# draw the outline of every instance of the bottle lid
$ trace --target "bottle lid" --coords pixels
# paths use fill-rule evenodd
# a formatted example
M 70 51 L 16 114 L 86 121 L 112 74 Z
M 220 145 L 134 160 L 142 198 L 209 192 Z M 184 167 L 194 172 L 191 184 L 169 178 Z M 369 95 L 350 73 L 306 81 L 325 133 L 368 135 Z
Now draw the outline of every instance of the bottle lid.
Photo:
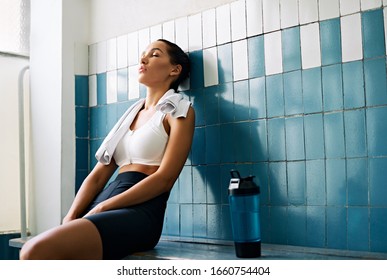
M 259 186 L 257 186 L 253 180 L 254 176 L 250 176 L 243 178 L 241 177 L 239 172 L 236 170 L 231 170 L 230 172 L 232 177 L 230 181 L 229 190 L 229 194 L 232 195 L 240 195 L 259 194 L 260 190 Z

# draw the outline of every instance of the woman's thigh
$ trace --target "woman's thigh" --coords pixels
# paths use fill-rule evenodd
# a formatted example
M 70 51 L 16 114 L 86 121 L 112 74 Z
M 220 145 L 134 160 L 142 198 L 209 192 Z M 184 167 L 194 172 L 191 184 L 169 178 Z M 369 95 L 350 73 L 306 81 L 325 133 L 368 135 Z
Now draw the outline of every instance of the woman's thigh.
M 98 231 L 93 223 L 86 219 L 78 219 L 47 231 L 33 238 L 24 245 L 21 251 L 20 259 L 39 259 L 43 260 L 56 259 L 102 259 L 102 242 Z

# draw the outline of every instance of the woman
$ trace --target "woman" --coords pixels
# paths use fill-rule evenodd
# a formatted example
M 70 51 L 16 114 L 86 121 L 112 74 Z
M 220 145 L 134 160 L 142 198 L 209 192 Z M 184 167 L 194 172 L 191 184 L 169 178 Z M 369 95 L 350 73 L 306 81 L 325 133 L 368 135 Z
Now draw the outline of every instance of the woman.
M 140 59 L 139 82 L 145 85 L 147 89 L 146 98 L 140 100 L 128 110 L 108 135 L 95 155 L 99 161 L 83 183 L 68 213 L 64 218 L 62 225 L 41 234 L 27 242 L 21 250 L 20 259 L 120 259 L 133 252 L 151 249 L 157 244 L 161 235 L 166 205 L 169 194 L 184 165 L 191 147 L 194 129 L 194 111 L 189 102 L 176 92 L 179 85 L 189 74 L 189 58 L 176 44 L 161 39 L 150 44 Z M 116 179 L 104 188 L 118 166 L 119 172 Z

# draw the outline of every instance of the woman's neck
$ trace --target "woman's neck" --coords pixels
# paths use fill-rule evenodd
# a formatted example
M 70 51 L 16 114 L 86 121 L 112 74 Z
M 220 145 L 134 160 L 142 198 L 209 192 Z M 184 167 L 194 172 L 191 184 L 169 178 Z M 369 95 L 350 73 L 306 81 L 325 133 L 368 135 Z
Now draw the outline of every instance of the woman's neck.
M 148 109 L 156 106 L 159 101 L 162 97 L 169 89 L 159 88 L 149 88 L 148 86 L 147 91 L 145 103 L 145 109 Z

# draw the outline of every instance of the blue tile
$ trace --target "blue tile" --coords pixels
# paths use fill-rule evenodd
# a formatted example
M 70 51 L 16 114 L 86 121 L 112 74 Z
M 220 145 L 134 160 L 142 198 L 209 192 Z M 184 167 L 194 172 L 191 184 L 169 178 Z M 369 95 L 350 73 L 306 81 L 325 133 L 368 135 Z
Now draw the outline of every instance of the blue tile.
M 322 87 L 321 68 L 311 68 L 313 69 L 303 70 L 302 74 L 303 94 L 304 112 L 309 113 L 322 112 Z
M 234 138 L 234 125 L 232 124 L 223 124 L 220 127 L 221 138 L 220 136 L 221 141 L 220 146 L 221 144 L 221 161 L 222 163 L 226 163 L 235 162 L 235 149 L 236 141 Z
M 176 180 L 174 184 L 170 193 L 169 200 L 168 198 L 168 203 L 179 203 L 180 195 L 179 180 Z
M 184 166 L 179 176 L 179 188 L 180 192 L 179 196 L 180 196 L 179 202 L 182 203 L 192 203 L 193 201 L 193 196 L 192 175 L 192 167 L 190 166 Z
M 117 102 L 129 100 L 128 99 L 128 68 L 125 68 L 117 70 Z
M 206 125 L 217 124 L 219 123 L 219 97 L 218 93 L 219 91 L 219 87 L 217 86 L 214 86 L 205 88 L 204 87 L 203 94 L 205 102 L 205 123 Z
M 302 83 L 301 71 L 292 71 L 294 72 L 285 73 L 283 77 L 284 81 L 284 89 L 285 111 L 285 115 L 291 115 L 303 113 L 304 109 L 303 106 Z
M 251 159 L 253 162 L 266 161 L 268 160 L 268 156 L 267 135 L 267 131 L 266 120 L 257 120 L 259 121 L 255 121 L 251 122 Z
M 220 180 L 220 169 L 219 165 L 208 165 L 206 171 L 206 182 L 207 188 L 206 186 L 207 194 L 207 203 L 217 204 L 221 204 L 222 196 Z
M 282 45 L 283 67 L 284 72 L 301 69 L 301 61 L 300 30 L 299 26 L 292 28 L 286 29 L 282 31 Z
M 355 206 L 367 206 L 369 202 L 368 186 L 368 162 L 366 158 L 359 158 L 355 159 L 347 159 L 347 176 L 348 198 L 348 205 Z
M 323 119 L 322 114 L 314 114 L 310 115 L 304 115 L 305 141 L 305 151 L 306 159 L 321 159 L 325 157 L 324 136 Z
M 106 128 L 108 132 L 109 132 L 117 122 L 119 118 L 119 117 L 117 114 L 117 103 L 115 103 L 107 105 L 107 111 Z
M 89 159 L 89 163 L 90 165 L 89 170 L 93 169 L 97 162 L 96 157 L 95 159 L 95 154 L 98 149 L 102 143 L 103 139 L 97 139 L 95 140 L 91 139 L 90 141 L 90 145 L 89 149 L 90 149 Z
M 367 109 L 366 115 L 367 121 L 367 132 L 368 154 L 370 156 L 387 156 L 387 147 L 386 143 L 387 135 L 387 107 L 378 107 L 376 108 L 371 108 Z
M 286 137 L 285 136 L 286 142 L 286 156 L 287 160 L 300 160 L 305 158 L 304 132 L 303 117 L 293 117 L 285 119 Z
M 190 62 L 191 66 L 190 77 L 190 87 L 191 89 L 195 89 L 204 87 L 203 56 L 203 51 L 201 50 L 197 50 L 199 51 L 194 51 L 189 53 Z
M 326 205 L 326 191 L 325 168 L 325 160 L 313 160 L 311 161 L 306 161 L 306 198 L 308 206 L 321 206 Z
M 387 158 L 369 158 L 369 186 L 370 204 L 375 207 L 387 207 L 387 184 L 386 186 L 387 178 Z
M 193 203 L 206 203 L 207 201 L 207 185 L 206 180 L 207 180 L 206 176 L 207 172 L 207 166 L 201 165 L 193 167 L 192 171 L 193 187 Z
M 264 46 L 264 36 L 254 36 L 256 37 L 249 38 L 248 41 L 248 58 L 249 68 L 248 72 L 249 74 L 249 78 L 253 78 L 260 77 L 264 76 L 265 72 Z
M 269 164 L 269 171 L 270 193 L 270 199 L 271 205 L 276 205 L 276 206 L 280 205 L 285 206 L 283 205 L 288 205 L 287 186 L 286 169 L 286 162 L 273 162 Z
M 306 239 L 307 246 L 316 247 L 326 247 L 326 210 L 325 206 L 308 206 L 306 212 L 307 210 L 306 227 Z
M 371 58 L 381 56 L 385 56 L 385 48 L 384 27 L 383 10 L 378 8 L 377 10 L 367 11 L 362 14 L 362 32 L 363 40 L 364 58 Z
M 248 122 L 242 122 L 240 123 L 235 123 L 234 125 L 234 129 L 235 151 L 235 156 L 236 162 L 251 162 L 251 140 L 250 123 Z
M 320 27 L 321 49 L 321 55 L 322 65 L 327 65 L 341 62 L 341 37 L 340 33 L 341 29 L 340 24 L 340 18 L 335 18 L 337 19 L 333 19 L 320 22 Z
M 235 121 L 234 120 L 234 100 L 233 83 L 229 83 L 225 84 L 219 85 L 219 92 L 218 90 L 219 98 L 219 118 L 221 123 L 226 123 Z
M 369 217 L 368 208 L 361 208 L 349 207 L 348 210 L 348 249 L 358 251 L 369 251 Z
M 267 110 L 267 116 L 270 117 L 283 116 L 284 114 L 284 102 L 283 83 L 282 74 L 278 74 L 278 75 L 269 76 L 266 78 Z
M 106 136 L 106 121 L 107 115 L 106 104 L 105 106 L 95 107 L 90 108 L 90 138 L 101 138 Z
M 222 225 L 221 236 L 220 236 L 222 240 L 233 240 L 232 229 L 231 218 L 229 205 L 221 205 L 221 213 Z
M 386 72 L 386 64 L 384 57 L 380 59 L 370 60 L 366 60 L 364 63 L 365 80 L 366 102 L 366 106 L 382 105 L 387 104 L 387 95 Z
M 167 230 L 163 233 L 172 236 L 178 236 L 180 233 L 180 209 L 179 204 L 168 204 L 166 211 L 165 226 L 165 230 Z
M 234 120 L 237 121 L 249 120 L 250 118 L 250 110 L 249 85 L 247 80 L 236 82 L 234 84 Z
M 326 158 L 341 158 L 345 156 L 344 132 L 343 115 L 342 113 L 333 113 L 324 115 L 324 126 L 325 138 Z
M 88 146 L 89 144 L 87 139 L 76 139 L 76 169 L 78 170 L 82 169 L 84 170 L 88 170 L 89 166 L 88 159 L 89 161 L 88 154 L 89 156 Z
M 208 238 L 213 239 L 218 239 L 221 234 L 222 229 L 221 218 L 221 206 L 219 205 L 215 205 L 207 204 L 207 234 Z
M 323 96 L 324 112 L 328 111 L 344 109 L 343 108 L 342 73 L 341 64 L 337 64 L 335 65 L 327 66 L 322 68 L 322 76 L 323 92 Z
M 192 103 L 193 103 L 193 107 L 195 110 L 195 125 L 197 126 L 201 126 L 205 125 L 206 121 L 205 98 L 203 91 L 200 89 L 196 89 L 198 90 L 192 90 L 190 91 L 192 95 L 193 96 L 194 96 Z
M 345 138 L 346 153 L 347 157 L 358 157 L 367 156 L 366 132 L 366 128 L 365 111 L 363 110 L 357 110 L 353 111 L 345 111 L 344 114 Z
M 193 207 L 193 236 L 199 238 L 203 238 L 207 237 L 207 208 L 205 204 L 194 204 Z
M 387 208 L 371 208 L 370 211 L 370 247 L 371 251 L 376 252 L 380 252 L 387 253 L 387 238 L 386 240 L 387 232 Z
M 213 126 L 209 126 L 205 127 L 205 136 L 206 150 L 205 148 L 206 154 L 206 162 L 207 164 L 211 164 L 220 163 L 221 153 L 221 146 L 220 131 L 220 127 L 219 125 L 215 125 Z
M 326 159 L 326 178 L 327 200 L 327 205 L 334 206 L 343 206 L 347 204 L 347 193 L 346 170 L 346 165 L 344 159 Z
M 88 76 L 79 75 L 75 75 L 75 105 L 78 106 L 88 106 L 89 104 L 89 83 Z
M 97 105 L 103 105 L 107 103 L 107 88 L 106 73 L 100 73 L 102 74 L 97 74 Z
M 197 127 L 195 129 L 192 146 L 191 148 L 192 152 L 191 154 L 192 158 L 191 160 L 193 165 L 205 164 L 206 162 L 205 156 L 206 152 L 205 137 L 205 128 L 203 127 Z
M 364 83 L 364 79 L 363 62 L 361 61 L 353 61 L 355 62 L 343 63 L 343 82 L 344 104 L 344 108 L 347 109 L 355 108 L 364 107 L 365 103 Z
M 77 107 L 79 106 L 75 107 L 76 117 L 76 137 L 88 137 L 89 129 L 89 111 L 88 107 Z
M 180 235 L 184 237 L 193 237 L 193 205 L 191 204 L 184 204 L 180 205 L 180 216 L 181 220 L 180 227 Z
M 268 144 L 269 160 L 271 161 L 284 160 L 286 159 L 285 148 L 285 120 L 282 118 L 279 118 L 275 119 L 269 119 L 267 124 L 268 128 Z
M 231 44 L 227 44 L 219 46 L 218 47 L 218 72 L 219 84 L 230 82 L 233 80 L 233 72 L 232 53 L 232 49 Z
M 306 167 L 304 161 L 299 161 L 295 162 L 287 162 L 287 174 L 288 190 L 288 194 L 289 204 L 294 206 L 295 205 L 305 205 L 306 199 Z
M 250 95 L 250 118 L 252 119 L 256 119 L 265 118 L 266 116 L 266 86 L 265 77 L 259 77 L 261 78 L 250 79 L 249 81 Z
M 307 240 L 306 227 L 307 223 L 306 214 L 306 207 L 302 206 L 289 206 L 288 209 L 288 219 L 287 223 L 288 227 L 287 232 L 288 244 L 299 246 L 306 246 Z
M 261 205 L 268 205 L 269 203 L 269 192 L 268 163 L 264 162 L 252 165 L 252 175 L 255 176 L 254 180 L 256 183 L 260 188 L 260 201 Z
M 327 247 L 334 249 L 347 249 L 347 236 L 346 223 L 347 219 L 346 208 L 342 207 L 327 207 Z
M 271 238 L 270 242 L 272 243 L 279 244 L 287 244 L 287 234 L 286 234 L 288 229 L 287 224 L 287 211 L 287 207 L 281 206 L 270 207 L 270 232 Z

